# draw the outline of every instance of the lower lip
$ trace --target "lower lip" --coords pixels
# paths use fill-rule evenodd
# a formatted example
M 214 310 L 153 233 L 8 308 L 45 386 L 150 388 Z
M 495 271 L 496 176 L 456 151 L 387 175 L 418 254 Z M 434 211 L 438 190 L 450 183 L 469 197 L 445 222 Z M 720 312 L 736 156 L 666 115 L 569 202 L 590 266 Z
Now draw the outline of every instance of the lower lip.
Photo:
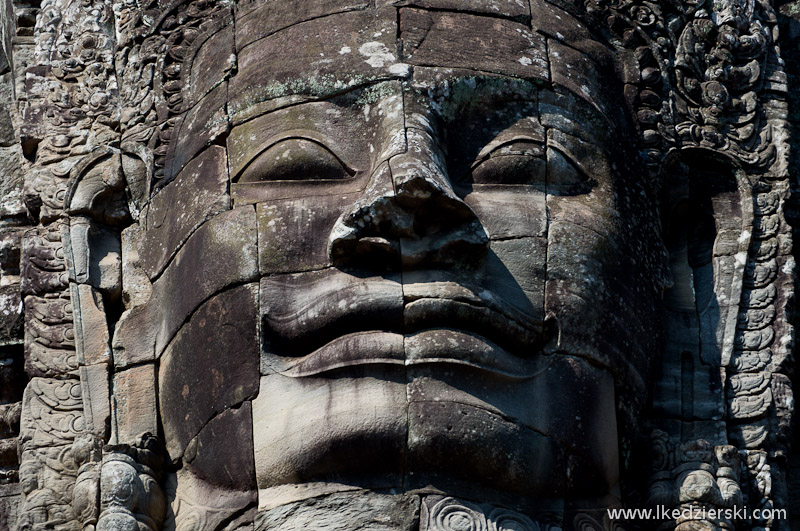
M 531 379 L 547 367 L 547 361 L 533 352 L 524 357 L 511 354 L 479 335 L 458 330 L 441 328 L 425 330 L 406 335 L 381 331 L 360 332 L 346 335 L 332 341 L 303 358 L 286 358 L 278 356 L 265 356 L 264 363 L 269 372 L 276 372 L 293 377 L 309 377 L 348 367 L 371 365 L 385 365 L 408 366 L 435 364 L 461 365 L 511 379 Z

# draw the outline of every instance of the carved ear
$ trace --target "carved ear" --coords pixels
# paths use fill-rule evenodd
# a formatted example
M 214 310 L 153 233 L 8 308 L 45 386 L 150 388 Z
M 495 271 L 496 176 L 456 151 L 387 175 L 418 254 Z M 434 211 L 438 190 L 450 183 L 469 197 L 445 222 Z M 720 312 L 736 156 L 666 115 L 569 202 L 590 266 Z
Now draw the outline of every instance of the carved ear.
M 152 181 L 153 175 L 153 154 L 144 142 L 136 141 L 122 143 L 121 162 L 123 175 L 127 185 L 128 201 L 128 206 L 130 213 L 134 220 L 138 220 L 140 212 L 149 197 L 149 185 Z
M 666 342 L 662 369 L 665 374 L 672 374 L 673 385 L 663 384 L 656 393 L 654 404 L 660 415 L 684 420 L 722 418 L 728 405 L 722 402 L 722 384 L 719 371 L 729 364 L 733 353 L 745 273 L 745 265 L 753 224 L 753 196 L 750 183 L 734 165 L 708 150 L 682 153 L 667 172 L 662 198 L 664 239 L 669 256 L 669 268 L 674 281 L 672 286 L 664 292 Z M 698 404 L 703 404 L 706 410 L 697 411 Z
M 72 169 L 64 200 L 64 210 L 70 215 L 86 215 L 98 219 L 108 218 L 110 213 L 106 211 L 108 203 L 115 192 L 121 191 L 124 187 L 124 179 L 120 155 L 117 149 L 105 146 L 94 150 Z

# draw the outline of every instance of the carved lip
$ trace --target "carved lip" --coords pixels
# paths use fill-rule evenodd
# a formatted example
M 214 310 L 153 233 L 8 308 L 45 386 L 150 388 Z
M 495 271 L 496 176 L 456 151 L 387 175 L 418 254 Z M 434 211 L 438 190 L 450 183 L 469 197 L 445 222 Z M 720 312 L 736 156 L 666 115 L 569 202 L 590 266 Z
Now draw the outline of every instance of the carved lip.
M 471 367 L 511 379 L 525 379 L 532 378 L 546 368 L 548 363 L 539 356 L 520 358 L 480 336 L 462 331 L 449 329 L 431 329 L 412 334 L 403 334 L 379 331 L 359 332 L 337 338 L 306 356 L 293 361 L 279 373 L 293 377 L 313 376 L 347 367 L 370 365 L 420 366 L 434 364 L 450 364 Z
M 466 365 L 511 378 L 527 378 L 539 371 L 542 345 L 555 333 L 553 323 L 532 318 L 485 289 L 474 289 L 452 280 L 405 284 L 395 292 L 380 288 L 326 289 L 301 308 L 264 317 L 265 354 L 262 360 L 271 370 L 294 377 L 310 376 L 346 367 L 378 364 L 407 366 L 438 363 Z

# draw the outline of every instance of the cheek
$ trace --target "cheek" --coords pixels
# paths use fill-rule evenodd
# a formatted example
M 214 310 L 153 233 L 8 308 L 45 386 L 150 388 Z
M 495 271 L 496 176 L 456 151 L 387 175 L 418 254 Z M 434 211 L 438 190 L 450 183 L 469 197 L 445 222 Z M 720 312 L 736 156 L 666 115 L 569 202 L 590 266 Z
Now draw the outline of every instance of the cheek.
M 511 187 L 478 187 L 463 199 L 477 215 L 490 240 L 488 257 L 483 267 L 483 284 L 505 300 L 535 319 L 544 319 L 545 272 L 547 256 L 547 216 L 546 197 L 543 192 L 529 187 L 515 186 Z
M 627 214 L 618 210 L 613 193 L 601 194 L 594 192 L 587 196 L 554 198 L 548 201 L 551 217 L 548 234 L 545 301 L 545 311 L 557 315 L 561 334 L 559 349 L 564 353 L 589 357 L 621 374 L 627 373 L 630 365 L 638 366 L 640 360 L 653 355 L 652 339 L 657 336 L 658 319 L 656 315 L 652 274 L 646 271 L 645 258 L 633 249 L 643 248 L 640 244 L 657 236 L 647 233 Z
M 549 217 L 547 236 L 548 245 L 547 256 L 547 273 L 548 283 L 557 282 L 565 292 L 584 298 L 590 295 L 593 301 L 602 302 L 610 299 L 609 285 L 619 271 L 620 261 L 623 257 L 622 241 L 627 236 L 621 232 L 620 215 L 613 202 L 613 195 L 610 191 L 599 189 L 589 194 L 577 196 L 549 196 L 547 202 Z
M 358 193 L 344 195 L 328 195 L 276 200 L 257 204 L 259 251 L 259 270 L 261 274 L 290 273 L 320 269 L 330 266 L 328 243 L 330 233 L 339 216 L 357 199 Z
M 547 228 L 547 215 L 546 194 L 532 187 L 522 186 L 475 186 L 474 190 L 464 197 L 464 201 L 471 207 L 478 217 L 490 238 L 495 241 L 504 239 L 528 237 L 545 237 Z

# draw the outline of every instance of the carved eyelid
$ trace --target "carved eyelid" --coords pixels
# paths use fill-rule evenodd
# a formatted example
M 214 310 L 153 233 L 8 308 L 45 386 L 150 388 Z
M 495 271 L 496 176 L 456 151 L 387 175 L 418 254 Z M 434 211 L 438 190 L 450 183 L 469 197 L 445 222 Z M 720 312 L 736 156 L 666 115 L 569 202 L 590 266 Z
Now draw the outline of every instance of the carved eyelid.
M 580 162 L 579 158 L 574 156 L 571 150 L 559 143 L 550 139 L 548 139 L 546 147 L 557 152 L 570 162 L 587 180 L 592 174 L 588 172 L 584 165 Z M 598 150 L 596 154 L 604 157 L 602 151 Z
M 278 137 L 274 137 L 264 144 L 262 148 L 253 155 L 247 163 L 240 171 L 235 180 L 239 181 L 252 165 L 265 153 L 284 142 L 294 140 L 300 140 L 309 142 L 317 146 L 329 154 L 340 164 L 347 174 L 351 177 L 355 175 L 358 171 L 349 165 L 327 145 L 326 141 L 304 131 L 289 131 Z

